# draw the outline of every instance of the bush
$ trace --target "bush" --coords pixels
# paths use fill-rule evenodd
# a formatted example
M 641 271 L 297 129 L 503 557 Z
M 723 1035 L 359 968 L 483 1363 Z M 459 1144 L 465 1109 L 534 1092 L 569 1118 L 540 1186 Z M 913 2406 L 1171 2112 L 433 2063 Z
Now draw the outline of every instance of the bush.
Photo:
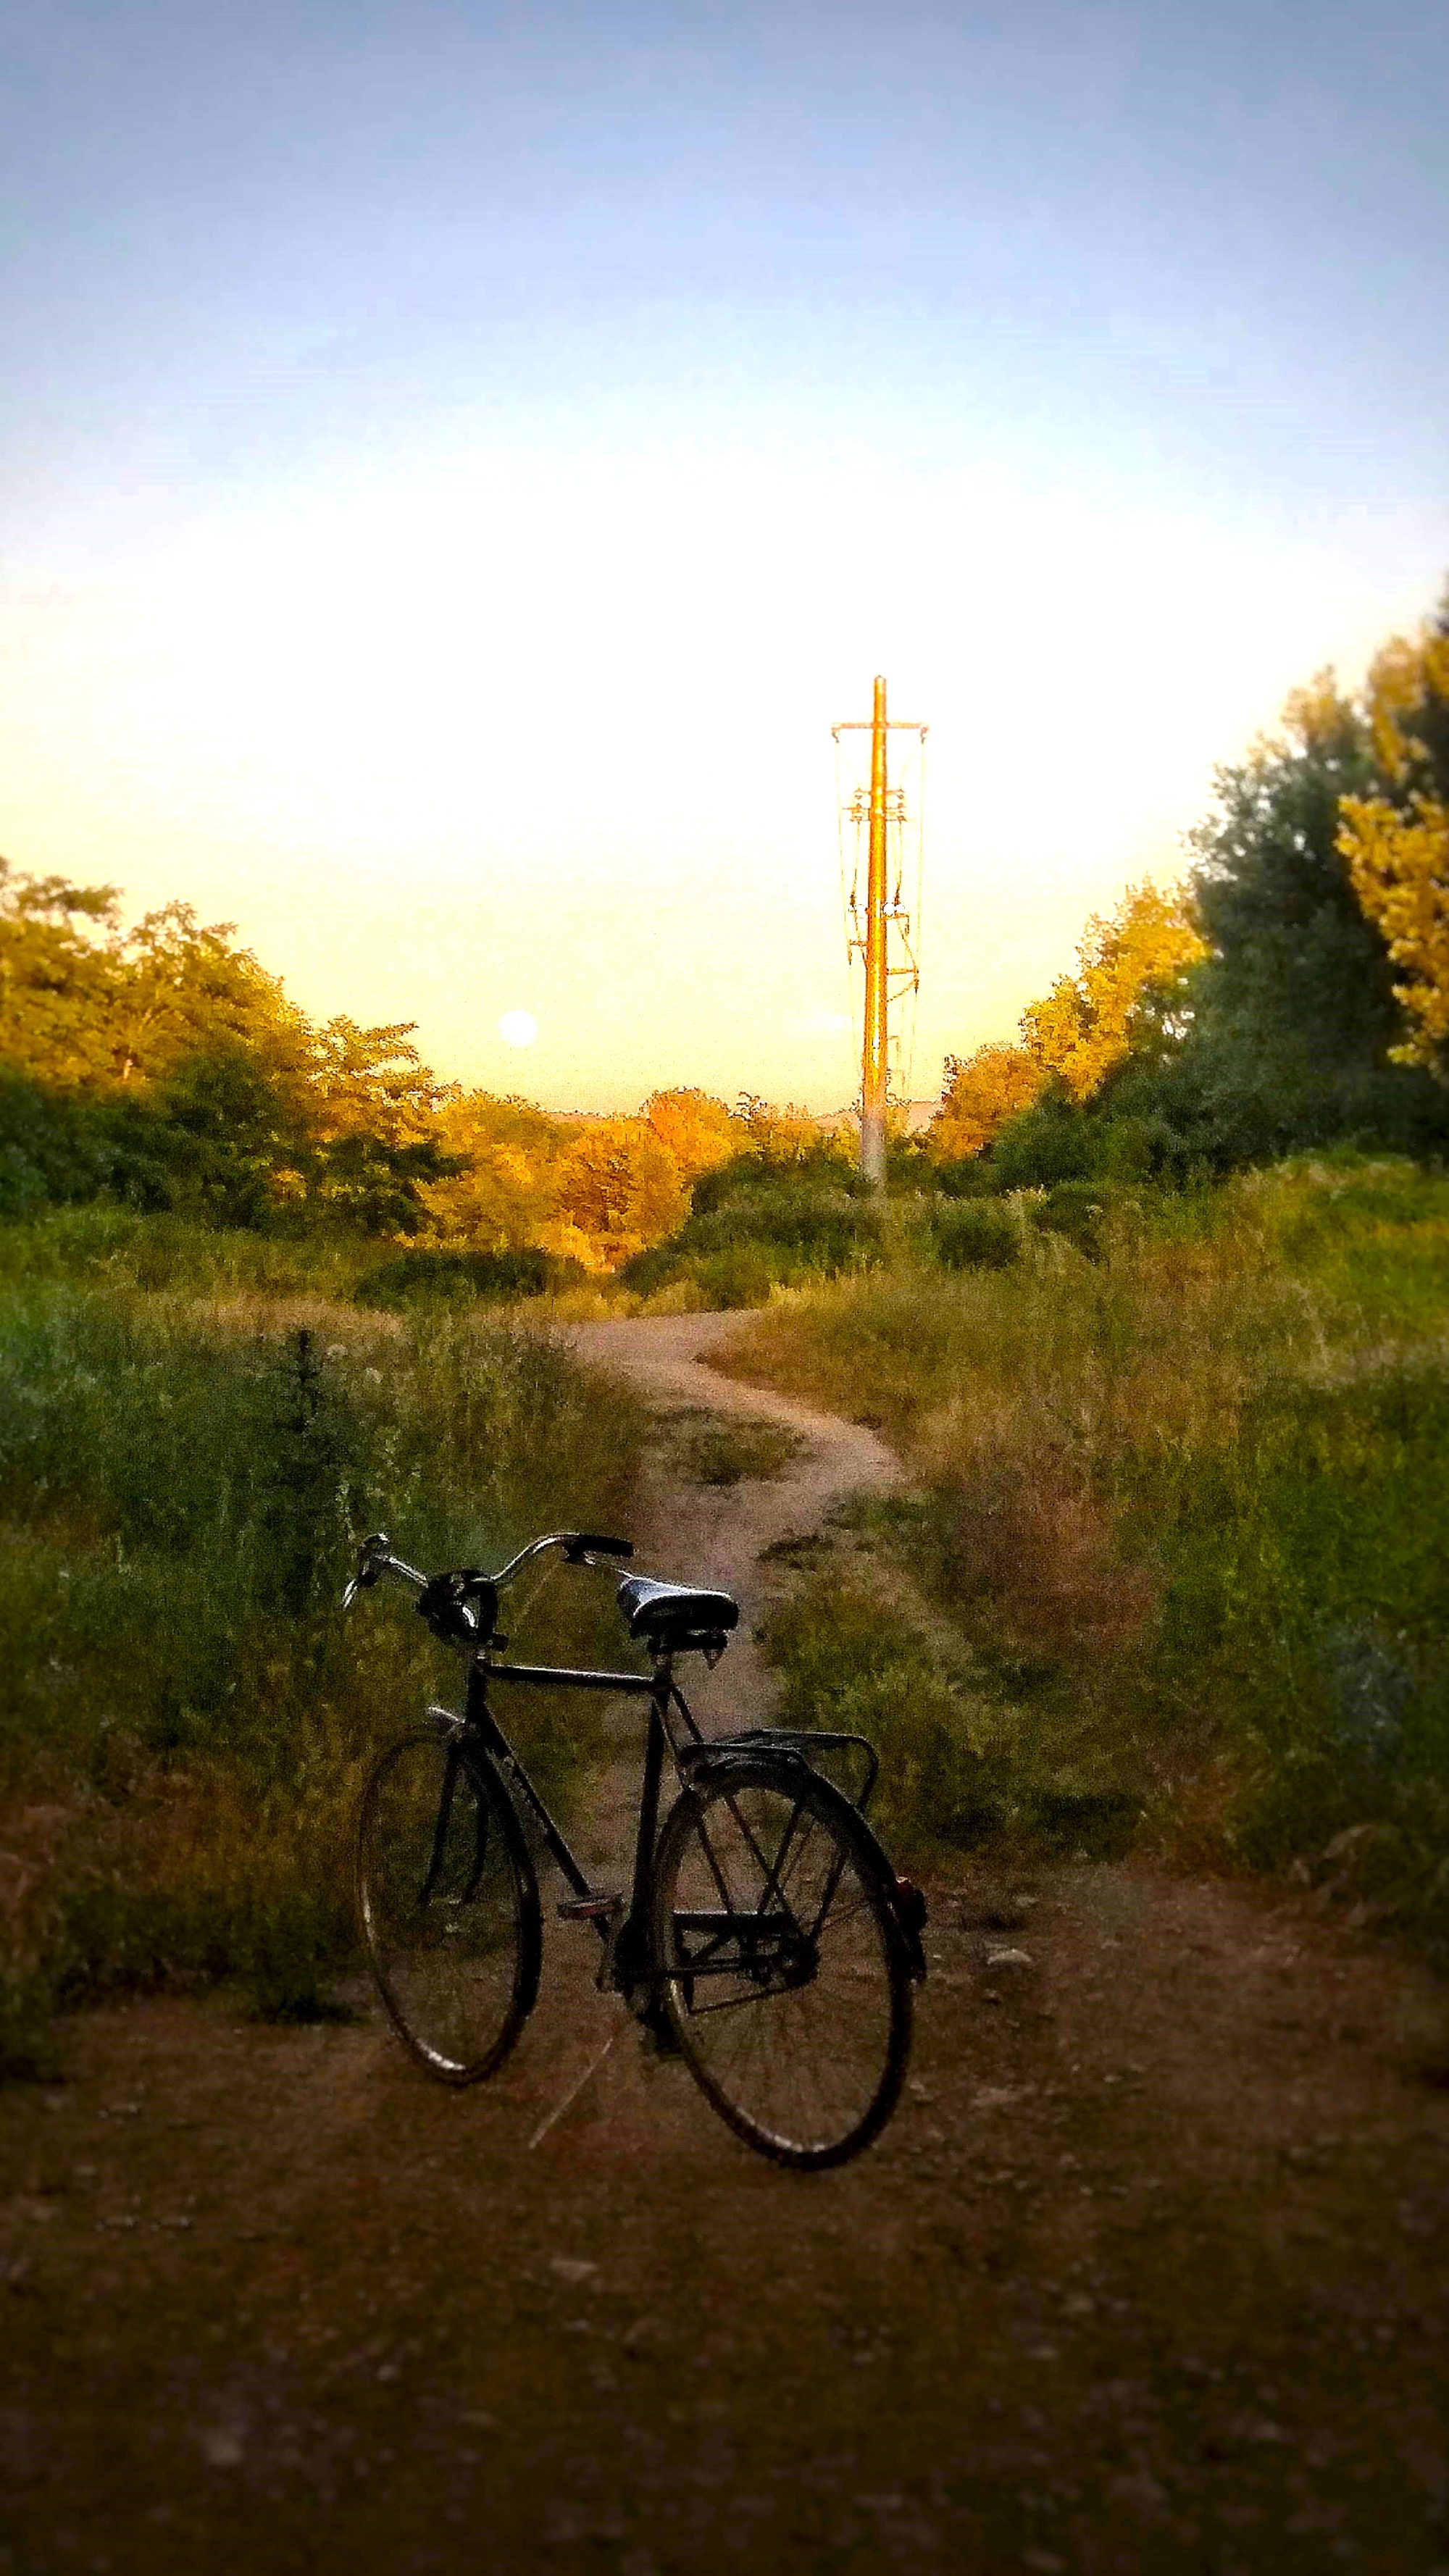
M 883 1218 L 872 1194 L 834 1151 L 823 1150 L 785 1163 L 746 1156 L 706 1176 L 696 1187 L 691 1215 L 673 1237 L 634 1256 L 620 1272 L 623 1285 L 648 1295 L 681 1280 L 696 1283 L 711 1304 L 742 1306 L 766 1303 L 773 1285 L 788 1285 L 875 1264 L 883 1256 Z
M 795 1273 L 795 1266 L 760 1246 L 743 1245 L 710 1254 L 697 1255 L 672 1269 L 669 1277 L 690 1282 L 697 1288 L 707 1310 L 720 1311 L 754 1308 L 768 1303 L 773 1286 L 786 1283 Z
M 1001 1192 L 1030 1188 L 1050 1188 L 1062 1182 L 1089 1177 L 1094 1170 L 1096 1137 L 1091 1121 L 1074 1101 L 1050 1094 L 1006 1123 L 994 1138 L 990 1151 L 990 1169 L 994 1187 Z
M 1094 1261 L 1102 1257 L 1106 1219 L 1133 1203 L 1125 1193 L 1100 1180 L 1059 1183 L 1039 1199 L 1028 1202 L 1029 1221 L 1038 1232 L 1063 1238 Z
M 829 1139 L 799 1152 L 784 1156 L 754 1152 L 739 1154 L 698 1178 L 691 1193 L 691 1215 L 710 1216 L 730 1203 L 755 1194 L 824 1193 L 830 1197 L 870 1197 L 870 1186 L 840 1146 Z
M 997 1205 L 959 1200 L 935 1211 L 931 1225 L 931 1244 L 936 1258 L 946 1269 L 1003 1269 L 1020 1259 L 1021 1229 L 1010 1213 Z
M 919 1865 L 1005 1836 L 1019 1845 L 1121 1850 L 1140 1812 L 1140 1794 L 1124 1785 L 1098 1747 L 1084 1755 L 1078 1715 L 1013 1695 L 1010 1681 L 959 1649 L 954 1656 L 911 1610 L 909 1582 L 887 1602 L 871 1584 L 826 1566 L 765 1620 L 762 1649 L 782 1675 L 782 1715 L 789 1724 L 863 1733 L 881 1755 L 880 1781 L 870 1811 L 891 1849 Z
M 512 1303 L 582 1283 L 586 1275 L 580 1263 L 556 1257 L 535 1247 L 481 1251 L 418 1246 L 365 1269 L 352 1293 L 358 1305 L 399 1311 L 412 1304 L 478 1302 L 494 1304 Z
M 951 1199 L 967 1199 L 991 1195 L 996 1188 L 989 1160 L 983 1154 L 940 1162 L 928 1157 L 925 1177 L 941 1196 Z

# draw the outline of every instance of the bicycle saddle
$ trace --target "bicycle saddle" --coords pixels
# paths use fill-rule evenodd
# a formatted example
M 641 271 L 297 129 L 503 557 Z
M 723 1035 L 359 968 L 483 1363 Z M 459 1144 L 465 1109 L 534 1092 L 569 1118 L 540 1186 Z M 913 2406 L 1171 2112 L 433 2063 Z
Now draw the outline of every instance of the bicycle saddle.
M 738 1625 L 739 1605 L 730 1595 L 634 1575 L 620 1582 L 615 1596 L 631 1637 L 659 1649 L 677 1651 L 686 1647 L 718 1643 Z

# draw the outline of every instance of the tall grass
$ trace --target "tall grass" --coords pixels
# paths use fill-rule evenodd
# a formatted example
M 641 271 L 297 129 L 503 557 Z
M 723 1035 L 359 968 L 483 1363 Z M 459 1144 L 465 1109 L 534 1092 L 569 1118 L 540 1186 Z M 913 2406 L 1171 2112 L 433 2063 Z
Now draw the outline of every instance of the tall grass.
M 1040 1788 L 1043 1759 L 1098 1796 L 1115 1784 L 1164 1833 L 1265 1866 L 1296 1865 L 1449 1941 L 1449 1600 L 1442 1575 L 1449 1514 L 1449 1182 L 1405 1163 L 1342 1158 L 1244 1176 L 1218 1191 L 1111 1212 L 1088 1260 L 1067 1239 L 1027 1228 L 1015 1267 L 952 1273 L 912 1263 L 769 1308 L 740 1339 L 737 1366 L 881 1425 L 904 1447 L 923 1497 L 895 1534 L 924 1597 L 988 1676 L 997 1769 L 1005 1729 Z M 806 1612 L 777 1639 L 787 1674 L 805 1655 Z M 916 1822 L 952 1835 L 949 1813 L 924 1786 Z M 973 1693 L 947 1677 L 970 1737 Z M 918 1625 L 917 1668 L 941 1670 Z
M 47 2009 L 116 1984 L 241 1976 L 270 2013 L 318 2012 L 350 1943 L 343 1845 L 346 1821 L 371 1748 L 455 1676 L 401 1595 L 374 1595 L 344 1626 L 338 1601 L 356 1537 L 380 1522 L 414 1563 L 493 1562 L 541 1526 L 627 1524 L 642 1422 L 625 1396 L 581 1371 L 561 1343 L 503 1319 L 432 1318 L 424 1325 L 284 1325 L 270 1307 L 248 1326 L 245 1308 L 99 1289 L 57 1276 L 0 1281 L 0 1468 L 7 1524 L 0 1583 L 0 2061 L 41 2063 Z M 558 1583 L 529 1634 L 542 1653 L 585 1654 L 602 1640 L 608 1598 L 583 1577 Z M 530 1711 L 529 1758 L 564 1792 L 593 1748 L 572 1709 L 546 1700 Z

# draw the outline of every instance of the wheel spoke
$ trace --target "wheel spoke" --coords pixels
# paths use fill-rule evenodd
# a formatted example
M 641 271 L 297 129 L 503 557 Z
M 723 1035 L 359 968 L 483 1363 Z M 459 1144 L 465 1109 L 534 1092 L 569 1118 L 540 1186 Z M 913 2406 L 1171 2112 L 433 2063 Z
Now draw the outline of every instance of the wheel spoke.
M 753 1774 L 714 1794 L 693 1792 L 679 1803 L 661 1844 L 654 1917 L 663 1995 L 681 2049 L 702 2087 L 731 2124 L 762 2152 L 801 2165 L 842 2161 L 874 2137 L 897 2099 L 909 2034 L 909 1985 L 863 1836 L 833 1791 L 763 1757 Z M 722 1904 L 729 1921 L 709 1920 Z

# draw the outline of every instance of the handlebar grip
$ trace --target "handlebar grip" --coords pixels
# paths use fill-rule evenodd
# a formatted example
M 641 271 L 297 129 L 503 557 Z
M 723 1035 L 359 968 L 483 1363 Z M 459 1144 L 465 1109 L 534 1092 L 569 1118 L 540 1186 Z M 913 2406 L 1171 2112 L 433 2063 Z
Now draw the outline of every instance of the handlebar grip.
M 624 1560 L 632 1558 L 634 1546 L 630 1540 L 588 1533 L 577 1533 L 570 1538 L 563 1551 L 566 1561 L 577 1564 L 588 1555 L 599 1555 Z

